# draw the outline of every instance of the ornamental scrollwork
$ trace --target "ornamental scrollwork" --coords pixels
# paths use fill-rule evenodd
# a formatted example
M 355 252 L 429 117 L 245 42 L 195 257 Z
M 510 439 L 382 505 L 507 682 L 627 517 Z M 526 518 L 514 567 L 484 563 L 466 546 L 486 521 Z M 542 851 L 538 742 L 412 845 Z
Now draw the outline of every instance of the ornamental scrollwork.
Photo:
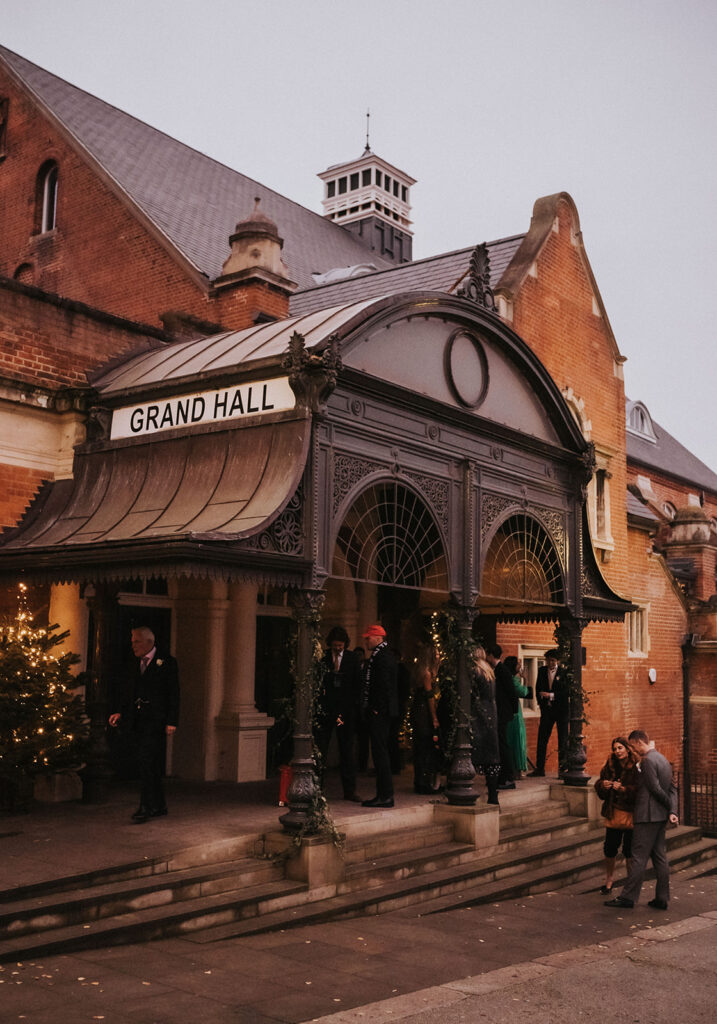
M 495 521 L 503 514 L 506 509 L 512 506 L 516 506 L 517 502 L 512 498 L 488 493 L 484 493 L 482 497 L 481 506 L 481 537 L 483 540 Z
M 303 488 L 301 484 L 284 509 L 269 527 L 261 533 L 248 539 L 245 543 L 247 547 L 268 552 L 276 552 L 289 555 L 302 555 L 304 550 L 303 505 Z
M 365 477 L 378 471 L 385 470 L 385 466 L 379 463 L 345 455 L 336 455 L 334 459 L 333 500 L 333 514 L 335 515 L 346 495 Z
M 428 500 L 430 506 L 434 512 L 445 534 L 448 535 L 449 519 L 449 486 L 447 481 L 417 473 L 409 472 L 405 476 L 416 483 Z

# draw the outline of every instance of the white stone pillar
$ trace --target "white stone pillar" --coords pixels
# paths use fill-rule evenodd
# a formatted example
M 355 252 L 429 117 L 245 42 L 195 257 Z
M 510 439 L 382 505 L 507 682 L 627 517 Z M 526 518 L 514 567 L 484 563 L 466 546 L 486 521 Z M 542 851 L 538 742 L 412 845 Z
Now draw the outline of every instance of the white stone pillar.
M 218 779 L 240 782 L 264 779 L 266 774 L 267 731 L 274 723 L 274 719 L 256 709 L 254 698 L 255 686 L 256 623 L 258 588 L 256 584 L 242 583 L 231 585 L 228 609 L 223 701 L 216 722 L 218 753 Z
M 72 670 L 77 673 L 84 670 L 86 666 L 88 619 L 88 610 L 86 604 L 80 597 L 80 588 L 78 584 L 53 584 L 50 591 L 49 624 L 57 624 L 62 632 L 69 631 L 69 636 L 59 645 L 58 650 L 63 653 L 71 652 L 80 656 L 80 661 Z

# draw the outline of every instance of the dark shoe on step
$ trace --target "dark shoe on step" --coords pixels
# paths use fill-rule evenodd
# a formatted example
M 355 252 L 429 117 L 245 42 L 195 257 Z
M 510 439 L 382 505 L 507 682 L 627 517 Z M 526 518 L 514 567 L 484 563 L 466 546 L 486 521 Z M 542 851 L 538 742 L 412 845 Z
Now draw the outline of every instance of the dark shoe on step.
M 527 777 L 532 778 L 545 777 L 545 771 L 536 769 L 527 774 Z
M 168 814 L 167 807 L 159 809 L 149 811 L 147 817 L 154 818 L 164 816 Z
M 362 803 L 361 797 L 354 792 L 354 793 L 347 794 L 343 796 L 344 801 L 358 803 Z
M 390 808 L 394 807 L 394 802 L 393 798 L 385 799 L 380 799 L 377 797 L 368 800 L 362 801 L 362 806 L 372 808 Z
M 656 898 L 649 901 L 647 905 L 653 909 L 657 909 L 662 911 L 666 911 L 668 909 L 668 905 L 667 901 L 661 900 Z
M 633 901 L 625 898 L 621 896 L 617 896 L 611 900 L 605 901 L 604 905 L 613 908 L 632 909 L 634 905 Z
M 150 813 L 143 807 L 141 806 L 132 814 L 131 819 L 133 822 L 142 823 L 146 821 Z
M 516 789 L 516 785 L 515 782 L 510 781 L 501 783 L 497 787 L 499 791 L 503 791 L 512 790 Z
M 604 895 L 608 895 L 612 893 L 613 885 L 608 886 L 603 884 L 600 889 L 600 893 Z

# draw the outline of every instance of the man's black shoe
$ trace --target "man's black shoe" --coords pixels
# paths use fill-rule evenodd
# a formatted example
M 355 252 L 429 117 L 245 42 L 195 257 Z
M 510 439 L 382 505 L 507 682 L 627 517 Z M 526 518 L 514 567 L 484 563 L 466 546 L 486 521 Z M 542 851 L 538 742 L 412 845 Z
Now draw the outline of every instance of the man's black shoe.
M 131 818 L 131 822 L 134 824 L 141 824 L 146 823 L 148 819 L 148 815 L 135 813 Z
M 512 790 L 516 789 L 516 785 L 514 781 L 513 783 L 509 781 L 498 784 L 497 789 L 500 791 Z
M 389 808 L 394 807 L 394 802 L 393 798 L 385 799 L 383 800 L 376 797 L 368 800 L 362 801 L 362 806 L 373 808 Z
M 135 822 L 141 823 L 147 820 L 149 813 L 145 808 L 140 806 L 131 816 L 131 820 Z
M 653 909 L 657 909 L 663 911 L 667 911 L 668 907 L 667 901 L 659 900 L 656 898 L 649 901 L 647 905 Z
M 153 818 L 167 815 L 168 811 L 166 807 L 165 808 L 149 811 L 147 817 Z
M 621 896 L 618 896 L 610 900 L 604 902 L 604 906 L 615 908 L 632 909 L 634 905 L 633 901 Z
M 541 777 L 545 777 L 545 771 L 536 769 L 527 774 L 527 777 L 532 778 Z
M 343 799 L 349 802 L 361 803 L 362 801 L 359 795 L 355 793 L 346 794 Z

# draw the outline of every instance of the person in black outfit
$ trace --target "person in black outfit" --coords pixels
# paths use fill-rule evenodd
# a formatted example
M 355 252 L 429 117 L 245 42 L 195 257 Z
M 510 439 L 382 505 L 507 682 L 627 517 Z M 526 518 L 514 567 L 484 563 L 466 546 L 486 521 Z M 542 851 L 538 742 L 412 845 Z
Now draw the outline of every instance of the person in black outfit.
M 515 692 L 511 673 L 502 661 L 502 648 L 496 644 L 488 648 L 486 659 L 493 669 L 495 674 L 495 698 L 497 711 L 498 737 L 500 756 L 500 780 L 498 788 L 502 790 L 511 790 L 516 788 L 513 771 L 511 754 L 507 736 L 507 728 L 518 708 L 518 702 Z
M 559 770 L 561 774 L 567 770 L 568 737 L 569 729 L 569 692 L 568 681 L 559 663 L 559 652 L 556 648 L 546 652 L 546 665 L 539 667 L 536 683 L 536 694 L 540 710 L 540 721 L 538 733 L 535 771 L 528 774 L 532 777 L 543 777 L 545 773 L 545 765 L 548 743 L 553 727 L 557 725 Z
M 335 729 L 339 747 L 340 771 L 345 801 L 361 802 L 356 793 L 356 773 L 354 755 L 355 728 L 358 715 L 362 685 L 361 667 L 358 656 L 348 648 L 349 638 L 345 629 L 338 626 L 331 629 L 327 638 L 327 650 L 321 662 L 323 676 L 317 707 L 315 726 L 315 739 L 321 760 L 320 773 L 323 779 L 331 738 Z
M 177 661 L 169 655 L 158 655 L 154 635 L 148 627 L 139 627 L 131 630 L 131 643 L 135 661 L 125 687 L 126 698 L 121 711 L 115 711 L 109 717 L 109 725 L 116 728 L 123 717 L 129 721 L 135 746 L 141 785 L 140 805 L 132 817 L 133 822 L 140 824 L 150 819 L 168 814 L 162 781 L 166 757 L 166 736 L 176 732 L 179 710 L 179 687 Z
M 362 702 L 368 724 L 373 761 L 376 772 L 376 797 L 362 802 L 364 807 L 394 807 L 393 783 L 389 750 L 389 737 L 391 718 L 398 716 L 397 662 L 386 642 L 386 634 L 382 626 L 377 624 L 369 627 L 364 635 L 366 646 L 370 653 L 366 666 Z

